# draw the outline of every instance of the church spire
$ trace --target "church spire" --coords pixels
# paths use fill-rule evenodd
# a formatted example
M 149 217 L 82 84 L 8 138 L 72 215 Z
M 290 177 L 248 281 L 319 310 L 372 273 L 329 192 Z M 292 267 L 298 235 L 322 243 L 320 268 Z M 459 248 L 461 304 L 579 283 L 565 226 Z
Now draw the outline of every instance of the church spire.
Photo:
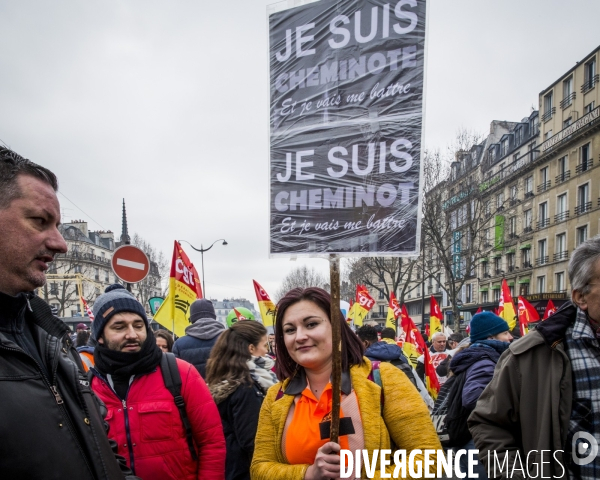
M 130 244 L 130 237 L 128 233 L 127 221 L 126 212 L 125 201 L 123 198 L 122 217 L 122 233 L 120 238 L 121 242 L 121 244 L 125 245 L 126 244 Z

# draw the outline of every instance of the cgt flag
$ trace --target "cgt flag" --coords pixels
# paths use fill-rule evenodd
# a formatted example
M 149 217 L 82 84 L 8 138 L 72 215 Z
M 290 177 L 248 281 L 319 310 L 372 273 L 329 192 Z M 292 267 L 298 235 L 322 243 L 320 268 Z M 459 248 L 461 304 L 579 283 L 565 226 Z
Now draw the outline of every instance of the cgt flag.
M 535 322 L 539 320 L 539 315 L 536 309 L 526 300 L 520 296 L 518 298 L 518 315 L 521 337 L 527 334 L 529 330 L 528 325 L 531 322 Z
M 424 348 L 424 357 L 425 373 L 426 385 L 428 392 L 434 401 L 436 400 L 439 393 L 440 388 L 440 384 L 434 367 L 430 353 L 428 348 Z
M 430 334 L 427 335 L 432 335 L 438 332 L 442 332 L 442 314 L 439 307 L 438 303 L 434 297 L 435 296 L 430 296 Z
M 348 318 L 353 320 L 355 326 L 363 326 L 363 320 L 374 305 L 375 301 L 370 295 L 367 289 L 364 285 L 357 285 L 356 292 L 356 300 L 351 309 Z
M 179 242 L 175 241 L 169 283 L 169 291 L 167 297 L 154 316 L 154 320 L 161 325 L 168 329 L 172 329 L 173 333 L 178 336 L 185 336 L 185 329 L 189 324 L 189 309 L 191 305 L 196 299 L 203 298 L 199 276 L 195 268 L 183 250 Z
M 516 324 L 516 314 L 512 297 L 506 279 L 503 279 L 502 282 L 500 300 L 499 299 L 498 315 L 502 318 L 508 323 L 509 327 L 509 331 L 511 331 L 515 328 Z
M 401 327 L 404 333 L 405 338 L 402 349 L 413 368 L 416 368 L 418 358 L 423 354 L 426 349 L 425 343 L 421 334 L 408 314 L 404 303 L 401 308 Z
M 542 320 L 545 320 L 555 313 L 557 309 L 556 308 L 553 303 L 551 299 L 549 299 L 547 304 L 545 312 Z
M 237 318 L 237 321 L 248 320 L 248 318 L 246 317 L 239 311 L 235 308 L 233 308 L 235 314 Z
M 264 327 L 274 326 L 274 322 L 276 313 L 276 308 L 274 304 L 267 293 L 260 285 L 256 280 L 253 280 L 254 287 L 263 323 Z
M 388 310 L 385 327 L 388 328 L 393 328 L 397 335 L 398 319 L 401 314 L 401 309 L 397 299 L 393 291 L 390 294 L 390 298 L 388 306 Z

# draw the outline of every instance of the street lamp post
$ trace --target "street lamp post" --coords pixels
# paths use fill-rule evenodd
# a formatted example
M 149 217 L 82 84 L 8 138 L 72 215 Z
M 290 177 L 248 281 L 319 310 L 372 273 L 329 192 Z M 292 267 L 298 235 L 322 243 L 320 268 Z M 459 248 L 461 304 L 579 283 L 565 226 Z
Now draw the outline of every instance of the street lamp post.
M 184 240 L 180 240 L 179 242 L 184 242 L 188 244 L 192 249 L 201 253 L 201 260 L 202 280 L 203 294 L 205 298 L 206 296 L 205 280 L 204 273 L 204 265 L 203 254 L 212 248 L 217 242 L 222 241 L 224 246 L 229 244 L 223 239 L 218 239 L 213 242 L 209 247 L 203 249 L 203 245 L 201 243 L 201 248 L 199 249 L 195 247 L 189 242 Z

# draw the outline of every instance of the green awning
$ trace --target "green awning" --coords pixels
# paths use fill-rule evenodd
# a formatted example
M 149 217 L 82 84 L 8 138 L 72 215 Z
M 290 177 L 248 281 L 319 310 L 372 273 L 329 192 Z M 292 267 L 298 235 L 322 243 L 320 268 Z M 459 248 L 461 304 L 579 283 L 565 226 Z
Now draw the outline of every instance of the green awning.
M 515 284 L 515 282 L 513 281 L 508 281 L 507 284 L 509 286 L 514 286 Z
M 487 257 L 485 258 L 480 259 L 480 263 L 486 263 L 490 260 Z
M 530 282 L 530 278 L 523 278 L 518 281 L 519 284 L 529 284 Z
M 524 244 L 526 245 L 522 245 L 518 248 L 522 250 L 525 249 L 529 249 L 531 248 L 531 244 Z
M 512 248 L 508 250 L 504 253 L 508 254 L 511 254 L 516 252 L 516 249 L 514 248 Z
M 490 288 L 493 290 L 499 290 L 501 289 L 501 285 L 499 283 L 498 285 L 494 285 Z
M 492 258 L 498 258 L 502 257 L 502 253 L 501 252 L 499 253 L 495 253 Z
M 480 288 L 479 291 L 480 292 L 486 292 L 490 289 L 487 287 L 482 287 L 484 288 Z

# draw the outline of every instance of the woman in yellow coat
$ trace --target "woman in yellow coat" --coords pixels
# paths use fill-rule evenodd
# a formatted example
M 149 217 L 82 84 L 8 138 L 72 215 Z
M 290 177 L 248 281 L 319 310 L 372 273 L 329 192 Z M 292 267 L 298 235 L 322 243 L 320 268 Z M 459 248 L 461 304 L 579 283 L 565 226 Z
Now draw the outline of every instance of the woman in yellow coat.
M 283 380 L 270 388 L 261 409 L 251 470 L 252 480 L 318 480 L 340 477 L 340 449 L 367 450 L 371 456 L 374 449 L 390 449 L 392 441 L 396 449 L 406 449 L 408 458 L 411 450 L 441 449 L 437 434 L 430 419 L 427 407 L 405 374 L 394 366 L 385 362 L 380 364 L 381 387 L 374 381 L 371 362 L 363 356 L 363 345 L 341 316 L 342 362 L 342 394 L 339 444 L 328 441 L 329 416 L 331 409 L 331 392 L 332 348 L 329 293 L 319 288 L 297 288 L 287 293 L 278 303 L 275 329 L 277 354 L 277 377 Z M 354 474 L 349 478 L 366 478 L 363 466 L 361 475 Z M 394 473 L 393 458 L 392 465 L 386 469 L 386 473 Z M 380 479 L 378 458 L 375 477 Z M 422 454 L 416 456 L 416 460 L 424 460 Z

